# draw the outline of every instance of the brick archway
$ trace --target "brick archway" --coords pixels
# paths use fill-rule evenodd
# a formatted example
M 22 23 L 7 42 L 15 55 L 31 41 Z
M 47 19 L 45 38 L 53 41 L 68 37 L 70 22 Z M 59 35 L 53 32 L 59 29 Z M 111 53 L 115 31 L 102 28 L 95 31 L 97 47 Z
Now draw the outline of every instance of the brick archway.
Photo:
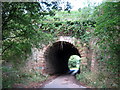
M 75 52 L 71 54 L 67 54 L 68 56 L 72 55 L 76 55 L 75 54 L 79 56 L 80 55 L 82 59 L 81 60 L 80 66 L 82 70 L 82 66 L 87 66 L 87 61 L 89 60 L 85 57 L 89 56 L 87 54 L 88 49 L 87 51 L 86 45 L 85 47 L 84 44 L 80 42 L 81 41 L 77 39 L 72 37 L 66 36 L 61 36 L 57 38 L 54 43 L 52 43 L 48 45 L 44 45 L 44 48 L 41 49 L 33 48 L 32 53 L 32 55 L 29 59 L 28 57 L 28 62 L 27 62 L 25 67 L 27 68 L 27 71 L 31 71 L 33 69 L 45 75 L 52 71 L 52 69 L 48 69 L 48 70 L 45 68 L 51 68 L 49 67 L 45 67 L 50 65 L 47 65 L 50 63 L 46 63 L 46 59 L 50 56 L 45 57 L 45 55 L 52 55 L 50 54 L 46 54 L 51 52 L 52 54 L 52 51 L 49 51 L 50 47 L 51 49 L 52 47 L 54 52 L 54 47 L 53 49 L 54 45 L 60 44 L 56 42 L 66 42 L 64 43 L 68 44 L 69 48 L 70 48 L 74 47 L 73 52 Z M 54 69 L 52 73 L 57 73 L 56 70 L 57 72 L 57 68 L 55 71 Z M 66 72 L 68 69 L 66 66 L 66 70 L 63 70 Z M 67 51 L 69 50 L 64 50 L 64 52 Z M 68 60 L 69 57 L 65 58 Z M 60 72 L 59 69 L 58 71 Z M 65 46 L 67 46 L 66 44 Z M 75 49 L 77 50 L 74 50 Z
M 61 74 L 65 73 L 69 71 L 68 64 L 69 59 L 71 55 L 77 55 L 81 57 L 81 56 L 78 49 L 72 44 L 68 42 L 64 41 L 59 41 L 54 43 L 53 42 L 52 46 L 49 46 L 45 52 L 44 54 L 44 58 L 46 63 L 46 68 L 45 68 L 47 73 L 50 74 Z

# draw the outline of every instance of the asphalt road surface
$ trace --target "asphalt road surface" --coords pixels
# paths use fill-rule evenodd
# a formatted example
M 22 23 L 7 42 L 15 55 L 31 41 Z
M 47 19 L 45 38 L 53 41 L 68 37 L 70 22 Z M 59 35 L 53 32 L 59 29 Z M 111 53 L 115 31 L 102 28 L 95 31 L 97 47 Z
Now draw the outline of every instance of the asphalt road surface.
M 87 88 L 81 85 L 78 85 L 76 82 L 76 80 L 74 76 L 70 75 L 63 75 L 61 76 L 60 76 L 48 83 L 49 84 L 44 85 L 43 89 L 44 88 L 71 88 L 71 89 L 74 88 Z M 70 89 L 69 89 L 69 90 L 70 90 Z

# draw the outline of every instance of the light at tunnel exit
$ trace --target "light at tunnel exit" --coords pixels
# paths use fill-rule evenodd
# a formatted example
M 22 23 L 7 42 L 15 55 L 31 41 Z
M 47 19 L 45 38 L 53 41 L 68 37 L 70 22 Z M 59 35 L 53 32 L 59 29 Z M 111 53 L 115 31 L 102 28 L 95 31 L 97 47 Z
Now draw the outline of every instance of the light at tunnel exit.
M 69 73 L 73 75 L 77 73 L 80 68 L 80 66 L 81 58 L 77 55 L 71 55 L 68 62 L 68 66 L 70 70 Z

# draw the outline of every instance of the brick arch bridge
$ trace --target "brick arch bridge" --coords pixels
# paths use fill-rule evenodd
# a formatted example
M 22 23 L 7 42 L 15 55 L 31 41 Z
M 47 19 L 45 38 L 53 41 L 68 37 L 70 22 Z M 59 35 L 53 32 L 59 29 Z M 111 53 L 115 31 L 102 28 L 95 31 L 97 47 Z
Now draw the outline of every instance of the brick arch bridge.
M 84 62 L 86 58 L 86 54 L 84 50 L 82 49 L 84 49 L 82 43 L 81 45 L 80 41 L 73 37 L 65 36 L 60 36 L 55 42 L 47 46 L 47 49 L 45 46 L 44 55 L 44 59 L 45 63 L 44 61 L 45 64 L 44 71 L 49 74 L 60 74 L 65 73 L 69 71 L 68 64 L 68 63 L 70 56 L 75 55 L 76 55 L 80 56 L 83 60 L 82 59 L 82 64 L 84 64 L 84 65 L 88 63 Z
M 67 72 L 69 70 L 68 65 L 68 61 L 71 55 L 77 55 L 81 57 L 82 58 L 81 60 L 80 67 L 82 70 L 82 66 L 87 66 L 87 48 L 80 42 L 81 41 L 73 37 L 67 36 L 61 36 L 57 38 L 55 42 L 50 44 L 46 46 L 44 46 L 44 48 L 39 50 L 35 48 L 33 50 L 33 55 L 31 56 L 31 60 L 29 60 L 26 66 L 27 66 L 29 70 L 33 69 L 41 72 L 44 74 L 58 74 Z

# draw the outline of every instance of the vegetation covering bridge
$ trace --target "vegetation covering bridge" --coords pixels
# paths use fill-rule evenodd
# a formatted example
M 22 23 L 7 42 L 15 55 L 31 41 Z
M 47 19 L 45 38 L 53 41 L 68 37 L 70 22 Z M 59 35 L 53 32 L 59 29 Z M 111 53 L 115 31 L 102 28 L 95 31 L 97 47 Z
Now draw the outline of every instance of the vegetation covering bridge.
M 120 11 L 119 6 L 120 8 L 120 2 L 104 2 L 97 6 L 92 4 L 89 2 L 85 3 L 88 5 L 83 8 L 81 8 L 77 11 L 71 11 L 70 3 L 65 2 L 66 8 L 61 8 L 60 6 L 63 0 L 57 0 L 48 2 L 48 0 L 44 0 L 40 2 L 3 2 L 0 4 L 2 8 L 2 39 L 0 43 L 2 43 L 2 47 L 0 48 L 2 57 L 1 64 L 2 62 L 2 75 L 3 79 L 2 82 L 3 88 L 7 88 L 14 87 L 15 84 L 31 82 L 35 82 L 39 84 L 36 85 L 40 85 L 39 83 L 46 80 L 50 77 L 47 73 L 51 74 L 58 73 L 63 73 L 69 70 L 67 63 L 68 63 L 68 59 L 72 54 L 76 55 L 81 56 L 81 66 L 80 64 L 81 73 L 76 75 L 76 79 L 85 84 L 92 87 L 103 88 L 107 88 L 112 87 L 117 88 L 119 87 L 120 65 L 120 58 L 119 54 L 120 50 L 120 39 L 117 37 L 120 37 Z M 74 43 L 66 40 L 59 40 L 59 36 L 65 37 L 66 36 L 74 37 L 75 41 Z M 33 85 L 29 84 L 29 87 Z M 108 0 L 102 0 L 105 1 L 110 1 Z M 46 73 L 43 72 L 46 71 Z

